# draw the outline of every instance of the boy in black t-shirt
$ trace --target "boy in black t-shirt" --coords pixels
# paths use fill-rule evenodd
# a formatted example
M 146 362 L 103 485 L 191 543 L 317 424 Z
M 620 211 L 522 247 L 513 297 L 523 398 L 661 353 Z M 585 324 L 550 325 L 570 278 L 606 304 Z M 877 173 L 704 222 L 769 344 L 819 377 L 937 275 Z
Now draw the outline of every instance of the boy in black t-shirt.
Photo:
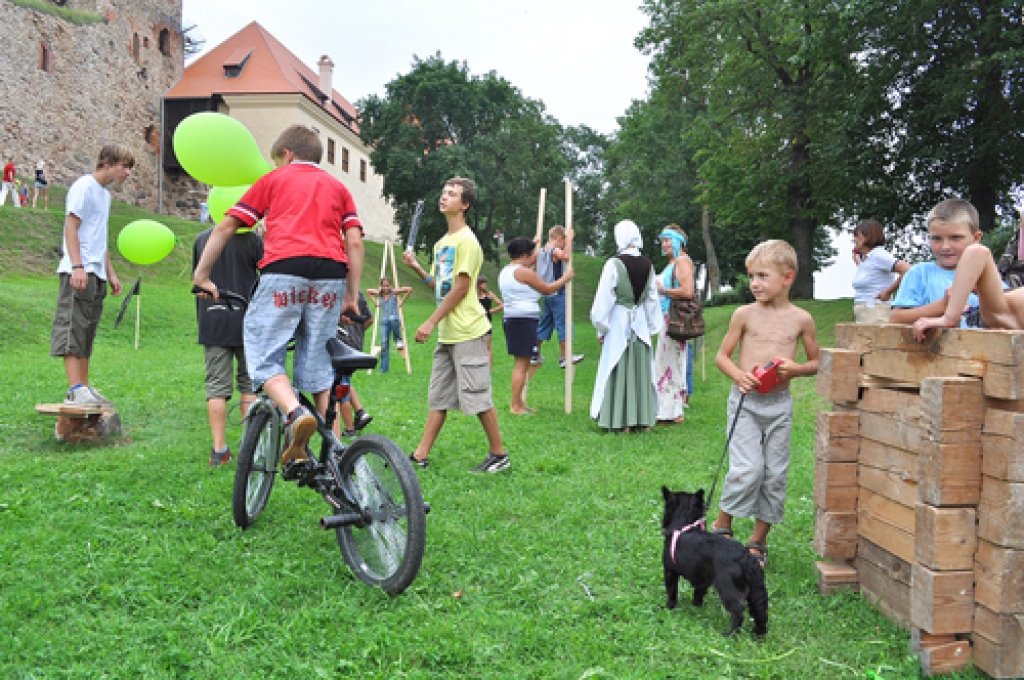
M 246 366 L 243 338 L 244 309 L 229 310 L 225 302 L 196 298 L 198 341 L 204 348 L 206 371 L 206 391 L 208 415 L 213 442 L 209 466 L 219 466 L 232 459 L 226 437 L 227 402 L 232 395 L 232 375 L 234 362 L 235 380 L 240 397 L 241 410 L 243 418 L 255 397 Z M 211 272 L 211 279 L 220 289 L 232 291 L 248 298 L 254 288 L 258 275 L 257 263 L 263 258 L 263 242 L 261 237 L 250 231 L 239 230 L 228 242 Z M 213 229 L 208 229 L 198 236 L 193 246 L 193 269 L 198 263 Z

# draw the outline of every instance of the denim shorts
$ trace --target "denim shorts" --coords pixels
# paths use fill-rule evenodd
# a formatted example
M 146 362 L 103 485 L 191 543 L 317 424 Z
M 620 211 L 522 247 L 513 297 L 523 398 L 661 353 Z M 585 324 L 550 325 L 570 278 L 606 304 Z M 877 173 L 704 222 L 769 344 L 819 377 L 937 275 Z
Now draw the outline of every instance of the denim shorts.
M 564 342 L 566 335 L 565 317 L 566 305 L 566 299 L 564 295 L 553 295 L 544 297 L 537 333 L 537 339 L 543 342 L 551 339 L 553 331 L 557 331 L 559 341 Z
M 333 383 L 334 372 L 326 346 L 327 341 L 335 335 L 346 287 L 345 279 L 325 279 L 313 280 L 287 274 L 263 274 L 246 313 L 244 327 L 244 340 L 248 371 L 254 389 L 258 389 L 268 380 L 277 375 L 286 374 L 285 363 L 288 342 L 295 337 L 295 349 L 292 384 L 300 391 L 315 393 L 328 390 Z

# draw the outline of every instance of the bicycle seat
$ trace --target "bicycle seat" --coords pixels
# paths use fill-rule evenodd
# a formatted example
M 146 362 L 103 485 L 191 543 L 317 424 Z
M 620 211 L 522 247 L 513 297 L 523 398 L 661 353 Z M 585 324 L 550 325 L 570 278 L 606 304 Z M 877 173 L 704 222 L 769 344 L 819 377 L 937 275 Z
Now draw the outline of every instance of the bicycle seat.
M 335 370 L 342 373 L 351 373 L 357 370 L 376 368 L 378 361 L 375 356 L 354 349 L 346 345 L 335 337 L 328 339 L 326 347 Z

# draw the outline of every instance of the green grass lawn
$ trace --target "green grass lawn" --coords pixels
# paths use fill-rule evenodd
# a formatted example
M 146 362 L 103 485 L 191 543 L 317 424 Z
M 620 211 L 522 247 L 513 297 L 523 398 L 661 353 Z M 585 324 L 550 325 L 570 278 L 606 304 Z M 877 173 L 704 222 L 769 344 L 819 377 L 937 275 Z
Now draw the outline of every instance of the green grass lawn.
M 192 240 L 201 228 L 196 223 L 162 218 L 182 240 L 168 260 L 144 270 L 140 349 L 134 350 L 132 322 L 112 329 L 119 299 L 109 300 L 91 370 L 95 385 L 119 404 L 125 436 L 113 445 L 73 446 L 54 441 L 52 420 L 34 414 L 33 404 L 62 399 L 65 383 L 61 362 L 48 356 L 62 200 L 52 212 L 0 208 L 0 391 L 0 677 L 7 678 L 843 678 L 921 678 L 907 635 L 856 595 L 818 596 L 811 543 L 814 415 L 823 406 L 810 379 L 794 385 L 795 419 L 786 521 L 769 536 L 770 633 L 764 642 L 752 641 L 749 620 L 740 636 L 724 640 L 727 617 L 713 593 L 702 610 L 690 606 L 688 586 L 676 611 L 664 611 L 660 488 L 709 488 L 724 445 L 727 383 L 712 363 L 732 308 L 708 309 L 706 380 L 698 355 L 697 388 L 685 424 L 631 436 L 601 433 L 587 416 L 599 349 L 586 317 L 601 263 L 580 258 L 576 292 L 576 350 L 588 355 L 576 374 L 571 415 L 564 414 L 563 381 L 552 342 L 547 347 L 548 362 L 530 387 L 534 417 L 508 416 L 511 363 L 499 327 L 495 330 L 494 396 L 513 467 L 497 476 L 466 474 L 486 453 L 486 441 L 476 419 L 452 414 L 419 481 L 430 504 L 426 554 L 420 576 L 403 595 L 391 598 L 352 579 L 332 535 L 317 528 L 328 507 L 310 491 L 279 482 L 257 524 L 246 533 L 234 527 L 229 506 L 235 464 L 210 470 L 201 351 L 195 340 L 194 304 L 189 291 Z M 412 451 L 424 422 L 431 345 L 413 345 L 411 376 L 395 354 L 388 375 L 357 376 L 356 385 L 374 421 L 370 428 Z M 832 346 L 834 324 L 851 318 L 851 302 L 802 303 L 815 315 L 823 347 Z M 432 310 L 428 291 L 422 286 L 407 307 L 406 324 L 414 329 Z M 119 205 L 112 219 L 112 234 L 145 212 Z M 369 246 L 364 284 L 379 274 L 381 246 Z M 114 259 L 126 286 L 145 269 Z M 745 540 L 753 523 L 740 520 L 737 536 Z

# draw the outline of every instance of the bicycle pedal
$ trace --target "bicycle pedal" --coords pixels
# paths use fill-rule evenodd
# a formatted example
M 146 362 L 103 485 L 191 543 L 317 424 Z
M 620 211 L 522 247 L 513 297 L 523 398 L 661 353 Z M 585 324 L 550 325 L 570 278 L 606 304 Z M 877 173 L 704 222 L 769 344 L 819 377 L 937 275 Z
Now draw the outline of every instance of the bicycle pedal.
M 308 476 L 316 471 L 318 464 L 314 459 L 310 458 L 304 460 L 287 462 L 281 469 L 281 474 L 283 480 L 290 481 L 298 480 Z

